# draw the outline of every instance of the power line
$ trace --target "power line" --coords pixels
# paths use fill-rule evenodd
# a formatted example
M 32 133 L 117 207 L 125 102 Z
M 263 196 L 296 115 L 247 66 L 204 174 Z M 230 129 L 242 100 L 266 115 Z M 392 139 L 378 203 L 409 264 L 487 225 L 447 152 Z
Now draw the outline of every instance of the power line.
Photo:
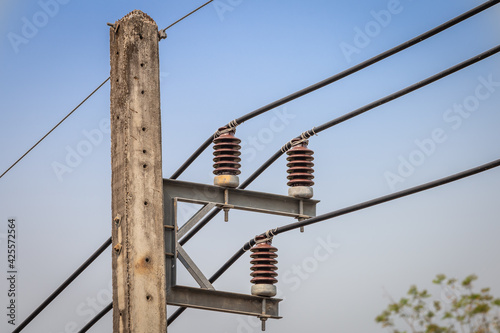
M 262 107 L 234 120 L 227 125 L 231 127 L 237 126 L 248 120 L 282 105 L 328 85 L 357 72 L 386 58 L 417 44 L 477 14 L 497 4 L 500 0 L 490 0 L 440 25 L 420 35 L 384 52 L 361 63 L 310 86 L 303 89 Z M 179 168 L 171 177 L 171 179 L 177 179 L 211 143 L 213 139 L 212 134 Z
M 105 315 L 112 309 L 113 305 L 113 303 L 110 303 L 93 318 L 92 319 L 92 320 L 85 325 L 78 333 L 82 333 L 86 332 Z
M 1 178 L 8 172 L 19 162 L 29 153 L 40 143 L 51 133 L 63 122 L 72 114 L 82 105 L 96 92 L 111 78 L 109 77 L 104 81 L 93 91 L 84 99 L 60 121 L 49 131 L 38 141 L 29 149 L 16 161 L 6 170 L 0 175 L 0 179 Z
M 111 245 L 111 238 L 110 238 L 104 242 L 85 262 L 66 280 L 39 306 L 11 333 L 18 333 L 23 329 L 42 311 L 74 280 L 105 250 Z
M 373 102 L 321 125 L 303 133 L 299 138 L 303 137 L 308 138 L 314 135 L 350 119 L 360 115 L 368 111 L 414 91 L 456 72 L 486 58 L 500 51 L 500 45 L 491 49 L 465 61 L 449 68 L 430 77 Z M 289 142 L 274 154 L 240 185 L 238 189 L 244 189 L 248 186 L 291 147 L 291 143 Z M 179 241 L 182 246 L 188 241 L 208 223 L 212 219 L 222 210 L 216 207 L 211 213 L 204 218 Z
M 463 62 L 451 67 L 428 78 L 409 86 L 394 93 L 364 106 L 321 125 L 305 132 L 297 138 L 306 137 L 304 138 L 309 138 L 316 134 L 368 111 L 414 91 L 456 72 L 499 52 L 500 50 L 500 45 L 493 48 Z M 254 180 L 282 155 L 291 148 L 291 143 L 288 142 L 278 151 L 262 165 L 246 180 L 240 186 L 246 186 Z
M 184 16 L 168 26 L 164 29 L 161 31 L 165 32 L 168 29 L 176 24 L 189 16 L 207 5 L 212 2 L 214 1 L 212 0 L 210 0 L 194 10 Z
M 466 178 L 500 166 L 500 159 L 496 160 L 462 172 L 404 190 L 344 208 L 301 221 L 290 224 L 267 231 L 259 236 L 272 237 L 282 233 L 327 220 L 354 212 L 397 199 L 424 191 Z M 209 280 L 212 284 L 214 282 L 247 251 L 255 245 L 255 240 L 256 236 L 241 247 Z M 168 324 L 172 323 L 180 314 L 186 310 L 184 306 L 174 312 L 167 320 Z

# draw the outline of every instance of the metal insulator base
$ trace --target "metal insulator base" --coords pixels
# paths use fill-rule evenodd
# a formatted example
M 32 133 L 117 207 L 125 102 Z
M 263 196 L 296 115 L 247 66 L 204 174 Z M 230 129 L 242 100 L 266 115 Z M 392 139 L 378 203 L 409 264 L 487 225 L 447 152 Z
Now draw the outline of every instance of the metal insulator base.
M 308 142 L 307 140 L 292 147 L 291 149 L 287 151 L 287 160 L 288 174 L 287 178 L 288 180 L 287 185 L 291 187 L 309 187 L 314 185 L 313 179 L 314 179 L 313 173 L 314 171 L 313 167 L 314 165 L 313 161 L 314 159 L 312 150 L 307 148 Z
M 234 175 L 219 175 L 214 177 L 214 185 L 217 186 L 232 188 L 237 188 L 239 185 L 239 177 Z
M 308 186 L 295 186 L 293 187 L 289 187 L 288 191 L 288 195 L 296 198 L 309 199 L 313 197 L 313 188 Z
M 275 285 L 269 284 L 256 284 L 251 286 L 251 294 L 255 296 L 268 297 L 272 297 L 276 296 L 277 292 L 277 289 Z
M 240 154 L 241 145 L 240 147 L 241 140 L 235 137 L 235 129 L 231 129 L 231 130 L 223 133 L 213 140 L 214 145 L 213 160 L 214 162 L 213 167 L 216 169 L 212 172 L 216 175 L 231 175 L 235 176 L 241 173 L 239 169 L 241 166 L 239 162 L 241 161 Z M 228 130 L 225 128 L 220 128 L 219 131 Z

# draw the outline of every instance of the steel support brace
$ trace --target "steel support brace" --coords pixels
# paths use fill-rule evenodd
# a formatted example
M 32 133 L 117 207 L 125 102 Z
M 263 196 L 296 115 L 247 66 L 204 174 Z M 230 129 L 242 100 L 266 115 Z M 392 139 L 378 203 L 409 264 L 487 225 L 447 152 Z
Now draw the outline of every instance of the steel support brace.
M 278 305 L 281 299 L 260 297 L 256 296 L 227 292 L 210 290 L 183 286 L 173 286 L 167 293 L 167 304 L 170 305 L 195 308 L 243 315 L 247 315 L 259 317 L 265 319 L 269 318 L 280 319 Z
M 202 288 L 208 289 L 215 290 L 215 289 L 209 281 L 204 275 L 194 262 L 184 250 L 181 245 L 177 244 L 177 254 L 180 261 L 181 261 L 188 271 L 200 286 Z

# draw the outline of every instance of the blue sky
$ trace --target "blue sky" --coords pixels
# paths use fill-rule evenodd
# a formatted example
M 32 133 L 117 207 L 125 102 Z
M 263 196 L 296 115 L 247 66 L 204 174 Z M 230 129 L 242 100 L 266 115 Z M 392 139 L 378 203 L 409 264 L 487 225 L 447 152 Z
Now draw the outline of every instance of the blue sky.
M 231 120 L 343 70 L 418 35 L 482 3 L 478 1 L 383 0 L 361 1 L 303 1 L 218 0 L 167 31 L 168 38 L 160 42 L 160 64 L 164 177 L 168 178 L 211 133 Z M 383 288 L 396 299 L 404 294 L 411 283 L 428 288 L 440 300 L 440 289 L 432 289 L 430 282 L 438 272 L 461 278 L 473 272 L 480 276 L 477 286 L 491 286 L 494 294 L 500 295 L 500 282 L 497 258 L 500 170 L 492 170 L 459 182 L 306 228 L 305 234 L 293 232 L 276 237 L 273 244 L 278 247 L 282 320 L 268 322 L 268 332 L 311 330 L 318 332 L 384 332 L 372 320 L 387 304 Z M 315 199 L 321 200 L 317 213 L 323 213 L 449 175 L 498 158 L 500 83 L 498 54 L 424 88 L 312 137 L 309 147 L 315 151 Z M 0 236 L 5 235 L 7 218 L 18 219 L 18 320 L 22 320 L 110 236 L 110 139 L 106 126 L 109 116 L 109 88 L 107 84 L 0 181 Z M 0 2 L 0 147 L 2 172 L 109 75 L 109 23 L 137 8 L 147 13 L 163 28 L 201 4 L 197 1 L 5 1 Z M 287 141 L 309 129 L 423 79 L 499 44 L 500 7 L 496 6 L 424 42 L 349 77 L 245 123 L 236 131 L 243 144 L 242 181 Z M 108 250 L 34 322 L 24 332 L 74 332 L 110 301 L 111 256 Z M 185 247 L 206 274 L 210 275 L 241 245 L 256 234 L 294 220 L 233 211 L 227 224 L 219 216 Z M 239 316 L 190 310 L 168 328 L 173 332 L 258 332 L 255 321 Z M 282 157 L 248 188 L 286 195 L 286 161 Z M 249 293 L 249 258 L 245 256 L 214 285 L 221 290 Z M 212 183 L 211 149 L 207 150 L 179 179 L 204 183 Z M 111 322 L 109 314 L 90 332 L 111 332 Z M 326 256 L 315 257 L 316 249 L 326 243 L 336 244 Z M 53 167 L 58 163 L 67 165 L 72 171 L 58 176 Z M 5 240 L 1 239 L 0 266 L 6 271 Z M 181 272 L 180 284 L 195 285 L 188 275 Z M 193 207 L 181 207 L 181 218 L 187 218 Z M 345 53 L 346 44 L 358 48 L 354 54 Z M 4 318 L 0 323 L 1 330 L 12 330 Z M 8 302 L 4 291 L 0 291 L 0 303 Z M 86 148 L 84 156 L 68 157 Z M 0 281 L 0 290 L 6 290 L 6 281 Z

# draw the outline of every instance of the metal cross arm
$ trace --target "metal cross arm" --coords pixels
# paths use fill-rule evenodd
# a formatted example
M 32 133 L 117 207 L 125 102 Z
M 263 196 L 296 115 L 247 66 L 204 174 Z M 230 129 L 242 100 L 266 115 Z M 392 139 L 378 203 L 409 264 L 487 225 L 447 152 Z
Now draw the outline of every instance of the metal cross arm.
M 203 219 L 214 208 L 223 209 L 226 213 L 231 209 L 235 209 L 291 217 L 301 220 L 316 216 L 316 205 L 319 201 L 288 196 L 195 183 L 168 179 L 163 179 L 164 208 L 164 225 L 165 255 L 167 284 L 167 304 L 177 306 L 225 312 L 259 317 L 264 322 L 269 318 L 280 319 L 278 304 L 281 299 L 221 291 L 217 291 L 180 244 L 178 240 L 183 237 Z M 201 288 L 195 288 L 177 285 L 176 280 L 176 270 L 177 258 L 183 264 Z M 182 226 L 178 227 L 177 212 L 179 202 L 192 203 L 202 205 L 200 209 L 186 222 Z
M 236 209 L 299 218 L 308 218 L 316 215 L 316 204 L 320 201 L 309 199 L 300 199 L 288 196 L 239 189 L 227 188 L 216 186 L 175 180 L 167 179 L 163 179 L 164 193 L 171 198 L 175 198 L 179 201 L 184 202 L 202 204 L 213 204 L 219 208 Z M 197 221 L 191 224 L 196 224 Z

